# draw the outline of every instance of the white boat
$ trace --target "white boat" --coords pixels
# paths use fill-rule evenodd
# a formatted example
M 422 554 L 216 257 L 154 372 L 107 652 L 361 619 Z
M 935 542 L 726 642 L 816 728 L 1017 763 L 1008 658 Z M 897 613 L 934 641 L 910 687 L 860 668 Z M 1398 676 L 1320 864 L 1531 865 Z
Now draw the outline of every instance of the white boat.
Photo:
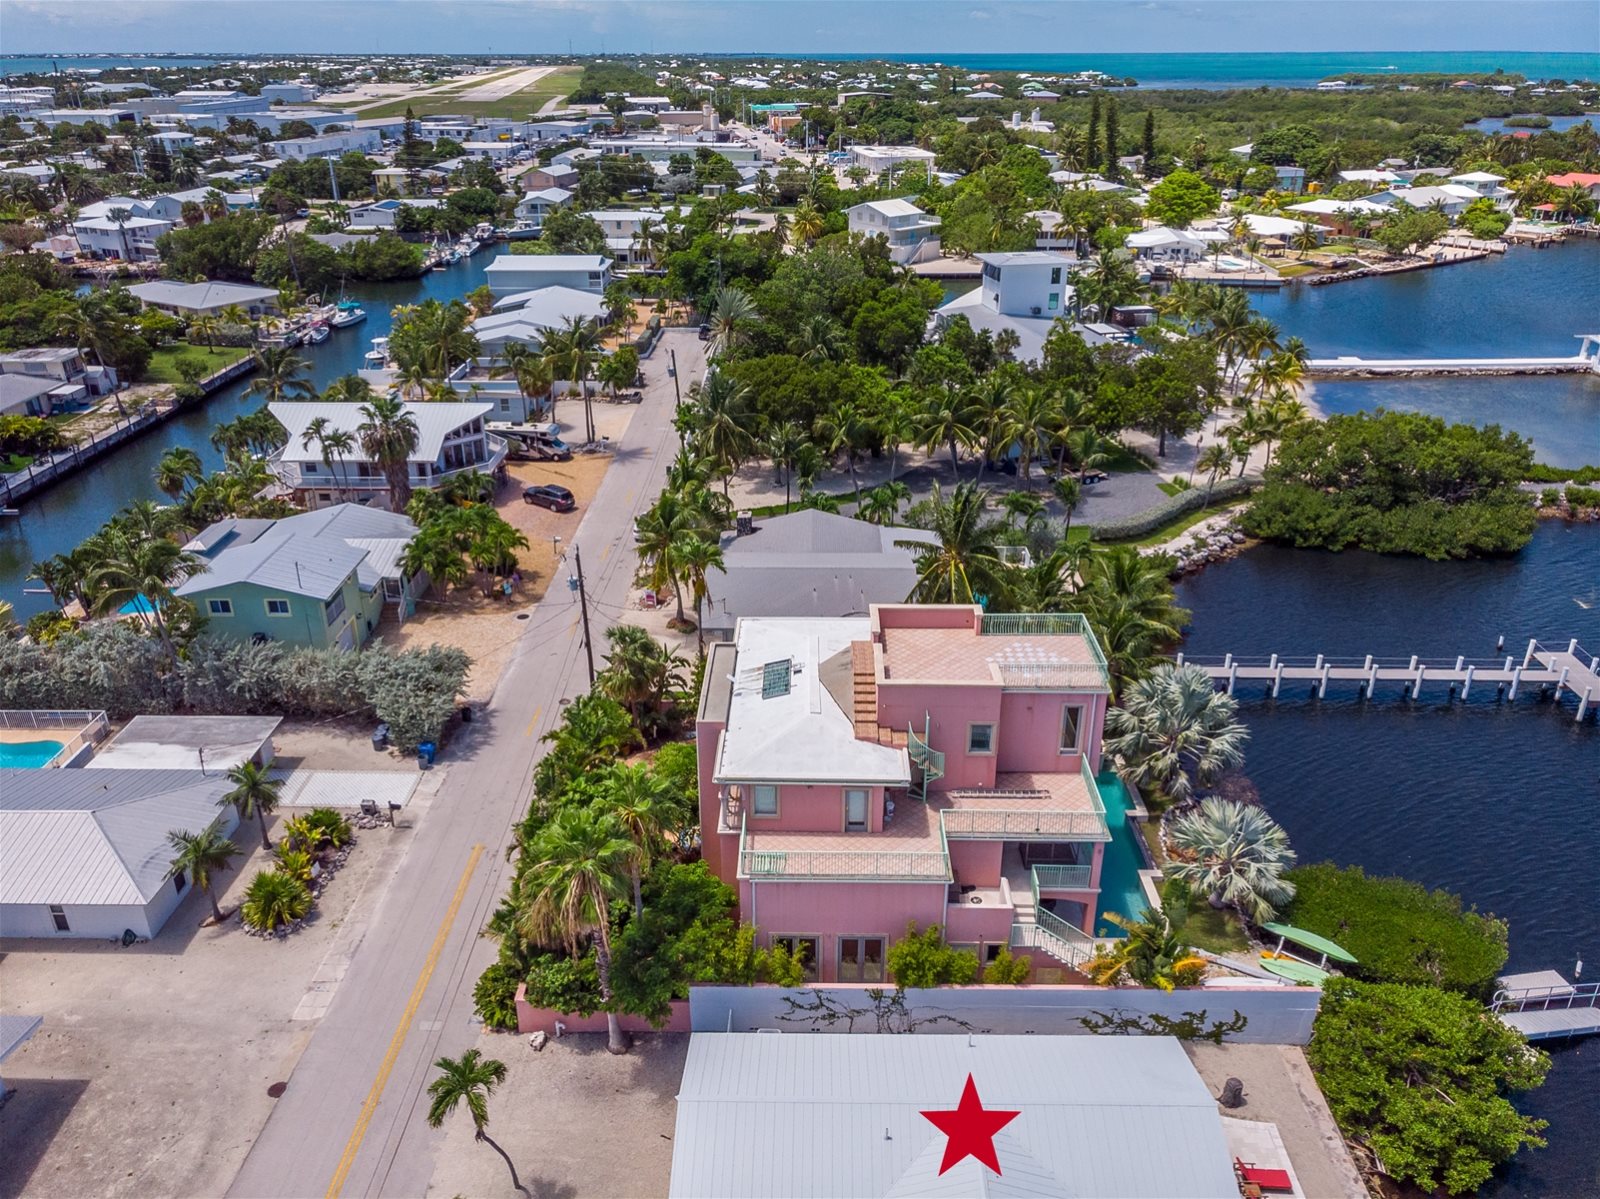
M 386 366 L 388 359 L 388 352 L 389 340 L 387 336 L 372 338 L 372 347 L 364 357 L 365 365 L 370 369 L 381 369 Z
M 334 328 L 345 328 L 364 321 L 368 316 L 363 309 L 353 301 L 346 300 L 340 302 L 336 307 L 333 315 L 328 318 L 328 323 Z
M 307 327 L 303 334 L 305 344 L 317 345 L 326 342 L 331 335 L 331 329 L 328 324 L 319 321 Z

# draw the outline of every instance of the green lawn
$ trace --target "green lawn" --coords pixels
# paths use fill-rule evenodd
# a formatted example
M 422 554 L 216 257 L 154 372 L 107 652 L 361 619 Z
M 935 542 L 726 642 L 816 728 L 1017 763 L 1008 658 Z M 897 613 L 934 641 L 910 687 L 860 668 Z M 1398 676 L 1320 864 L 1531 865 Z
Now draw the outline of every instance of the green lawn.
M 1231 910 L 1215 910 L 1204 897 L 1196 897 L 1192 900 L 1188 918 L 1182 931 L 1183 937 L 1195 947 L 1214 953 L 1248 954 L 1250 947 L 1249 939 L 1236 913 Z
M 1183 484 L 1173 481 L 1166 481 L 1158 484 L 1158 488 L 1165 494 L 1169 496 L 1174 496 L 1189 488 Z
M 1108 472 L 1119 472 L 1148 471 L 1154 469 L 1154 464 L 1148 459 L 1119 442 L 1114 442 L 1107 454 L 1107 460 L 1102 468 Z
M 250 355 L 252 351 L 249 347 L 217 346 L 213 351 L 203 346 L 169 344 L 153 352 L 147 371 L 140 382 L 175 385 L 185 382 L 178 372 L 177 363 L 183 358 L 200 363 L 210 374 Z
M 0 473 L 10 474 L 27 469 L 34 460 L 31 456 L 12 454 L 0 458 Z

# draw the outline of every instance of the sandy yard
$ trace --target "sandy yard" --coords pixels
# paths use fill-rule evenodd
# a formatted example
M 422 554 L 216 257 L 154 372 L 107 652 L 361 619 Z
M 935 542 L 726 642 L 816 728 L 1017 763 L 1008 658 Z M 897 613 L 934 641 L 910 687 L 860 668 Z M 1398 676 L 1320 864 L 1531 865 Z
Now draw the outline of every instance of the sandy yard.
M 286 772 L 294 769 L 358 771 L 392 771 L 413 774 L 418 773 L 415 755 L 403 755 L 392 746 L 380 753 L 372 750 L 370 738 L 377 722 L 371 720 L 334 718 L 325 720 L 285 719 L 274 733 L 275 766 Z
M 1367 1194 L 1303 1053 L 1298 1046 L 1245 1044 L 1214 1045 L 1206 1042 L 1188 1042 L 1184 1049 L 1213 1094 L 1220 1094 L 1228 1077 L 1238 1077 L 1244 1084 L 1245 1105 L 1235 1111 L 1218 1107 L 1219 1114 L 1231 1118 L 1275 1123 L 1304 1193 L 1317 1199 L 1364 1199 Z
M 577 455 L 569 462 L 508 462 L 509 481 L 500 489 L 495 502 L 500 515 L 528 537 L 530 545 L 518 555 L 522 581 L 509 600 L 485 595 L 474 579 L 442 596 L 431 590 L 418 601 L 416 614 L 399 626 L 387 617 L 378 632 L 387 646 L 402 649 L 438 644 L 462 648 L 474 659 L 467 683 L 467 697 L 478 702 L 489 699 L 525 625 L 529 613 L 554 582 L 565 580 L 566 567 L 558 565 L 556 537 L 564 553 L 612 459 L 607 455 Z M 522 501 L 522 489 L 531 483 L 555 483 L 571 489 L 579 507 L 574 512 L 560 513 Z M 600 410 L 615 406 L 597 405 L 597 424 Z M 581 406 L 568 405 L 581 416 Z
M 195 887 L 155 940 L 123 949 L 113 942 L 20 940 L 0 942 L 0 1010 L 44 1016 L 42 1030 L 6 1062 L 6 1083 L 17 1090 L 0 1115 L 0 1196 L 80 1197 L 85 1196 L 223 1195 L 274 1103 L 267 1089 L 290 1075 L 340 974 L 406 845 L 407 829 L 360 830 L 357 850 L 324 892 L 316 922 L 282 942 L 245 936 L 235 915 L 218 928 L 199 928 L 210 907 Z M 223 909 L 236 908 L 245 885 L 267 859 L 253 821 L 235 832 L 235 842 L 250 854 L 224 877 Z M 325 984 L 324 994 L 307 997 L 313 981 Z
M 520 1035 L 484 1033 L 477 1044 L 481 1052 L 508 1065 L 507 1079 L 489 1100 L 489 1132 L 514 1160 L 523 1185 L 532 1199 L 665 1196 L 668 1189 L 676 1114 L 676 1098 L 690 1037 L 686 1034 L 636 1035 L 633 1050 L 623 1057 L 607 1054 L 603 1035 L 589 1034 L 566 1036 L 536 1054 Z M 470 1118 L 460 1110 L 447 1121 L 445 1141 L 438 1152 L 428 1196 L 515 1196 L 505 1162 L 490 1147 L 474 1142 Z

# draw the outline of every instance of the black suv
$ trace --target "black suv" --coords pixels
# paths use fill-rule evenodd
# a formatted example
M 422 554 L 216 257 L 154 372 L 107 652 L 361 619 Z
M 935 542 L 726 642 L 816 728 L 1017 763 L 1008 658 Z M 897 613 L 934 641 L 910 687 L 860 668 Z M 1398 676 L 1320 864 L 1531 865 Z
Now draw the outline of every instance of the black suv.
M 524 501 L 529 504 L 542 506 L 557 512 L 569 512 L 575 510 L 576 504 L 573 494 L 565 486 L 548 485 L 532 485 L 525 488 L 523 494 Z

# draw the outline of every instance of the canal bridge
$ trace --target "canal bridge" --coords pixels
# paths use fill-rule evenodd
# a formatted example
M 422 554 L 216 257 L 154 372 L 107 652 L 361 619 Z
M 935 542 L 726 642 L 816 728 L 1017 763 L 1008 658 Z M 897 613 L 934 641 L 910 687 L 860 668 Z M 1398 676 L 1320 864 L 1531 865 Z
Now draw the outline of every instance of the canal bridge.
M 1239 681 L 1265 681 L 1270 695 L 1276 699 L 1285 681 L 1307 683 L 1318 698 L 1324 697 L 1331 683 L 1355 683 L 1362 698 L 1371 698 L 1380 682 L 1398 682 L 1407 698 L 1416 699 L 1428 684 L 1443 685 L 1452 699 L 1458 688 L 1465 699 L 1473 687 L 1494 686 L 1498 696 L 1513 700 L 1522 686 L 1548 687 L 1557 699 L 1568 690 L 1578 699 L 1577 719 L 1581 721 L 1600 704 L 1600 662 L 1573 639 L 1564 646 L 1548 646 L 1531 639 L 1520 661 L 1512 655 L 1492 659 L 1432 658 L 1337 657 L 1319 654 L 1314 657 L 1288 657 L 1272 654 L 1264 658 L 1226 654 L 1219 658 L 1177 655 L 1175 663 L 1200 668 L 1232 695 Z

